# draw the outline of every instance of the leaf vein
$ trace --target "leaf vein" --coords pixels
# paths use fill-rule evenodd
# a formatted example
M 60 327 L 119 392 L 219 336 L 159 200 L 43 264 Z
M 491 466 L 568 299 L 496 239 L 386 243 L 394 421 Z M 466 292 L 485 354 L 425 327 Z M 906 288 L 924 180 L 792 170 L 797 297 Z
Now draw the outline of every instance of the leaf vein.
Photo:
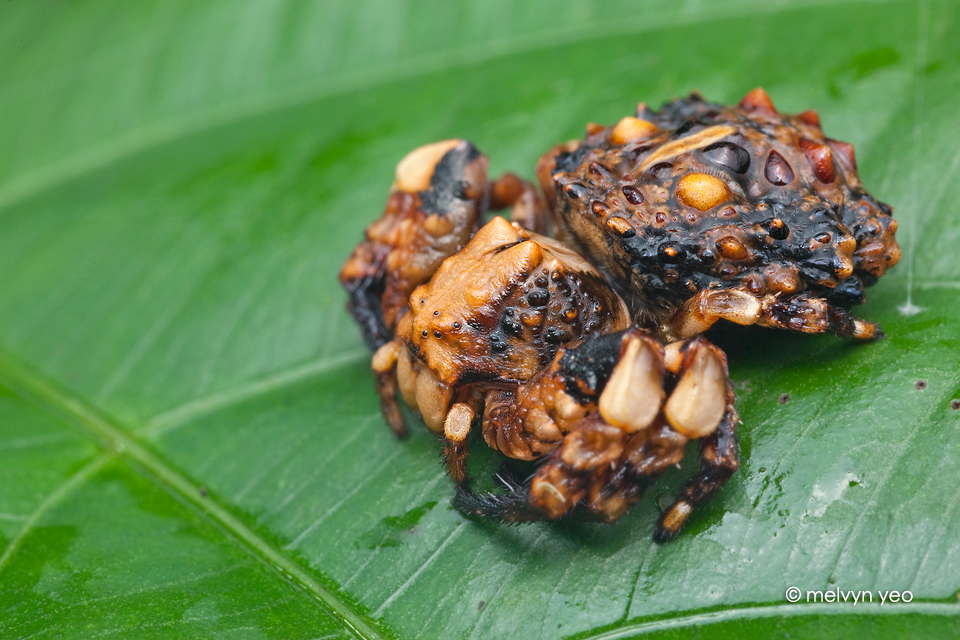
M 12 390 L 47 407 L 79 427 L 92 439 L 99 441 L 106 450 L 98 459 L 102 465 L 110 456 L 119 455 L 135 462 L 149 473 L 145 474 L 153 481 L 164 484 L 168 490 L 177 494 L 187 503 L 192 505 L 200 515 L 213 521 L 223 533 L 239 543 L 285 579 L 289 580 L 320 607 L 342 623 L 357 636 L 366 640 L 378 640 L 388 637 L 351 605 L 323 585 L 299 564 L 276 549 L 219 503 L 200 494 L 199 488 L 153 453 L 133 435 L 126 432 L 92 407 L 21 364 L 10 354 L 0 350 L 0 376 Z M 19 535 L 0 559 L 0 568 L 12 551 L 16 542 L 23 538 Z M 60 492 L 66 494 L 72 487 L 64 484 Z M 52 504 L 57 497 L 52 494 L 44 504 Z M 37 510 L 34 521 L 42 517 L 42 509 Z M 89 473 L 96 471 L 88 465 Z
M 14 538 L 9 542 L 0 558 L 0 571 L 4 567 L 23 540 L 34 528 L 47 512 L 88 479 L 102 468 L 107 462 L 113 458 L 113 454 L 109 452 L 103 452 L 73 473 L 44 499 L 24 521 L 23 525 Z
M 447 537 L 444 541 L 418 569 L 396 590 L 381 604 L 373 614 L 376 617 L 380 617 L 385 609 L 404 593 L 410 585 L 414 583 L 419 576 L 428 568 L 443 551 L 459 534 L 467 523 L 465 520 L 459 524 Z
M 295 366 L 234 387 L 193 400 L 157 415 L 147 421 L 139 430 L 147 439 L 155 439 L 166 433 L 182 426 L 191 420 L 220 410 L 242 402 L 295 384 L 330 371 L 339 366 L 361 360 L 367 353 L 366 349 L 356 349 L 333 356 Z

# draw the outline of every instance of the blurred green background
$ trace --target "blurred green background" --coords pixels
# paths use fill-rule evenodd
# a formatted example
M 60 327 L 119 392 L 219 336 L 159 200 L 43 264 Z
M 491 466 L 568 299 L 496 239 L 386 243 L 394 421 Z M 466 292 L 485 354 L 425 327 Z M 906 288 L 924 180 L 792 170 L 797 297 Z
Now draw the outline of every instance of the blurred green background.
M 527 638 L 957 636 L 960 632 L 960 437 L 958 336 L 960 151 L 960 5 L 954 1 L 798 0 L 352 2 L 39 1 L 0 4 L 0 638 Z M 658 506 L 696 467 L 694 452 L 616 525 L 568 522 L 509 527 L 469 523 L 448 506 L 452 488 L 437 460 L 437 444 L 420 428 L 407 443 L 394 440 L 382 423 L 360 335 L 345 315 L 335 273 L 365 227 L 381 211 L 397 160 L 417 145 L 451 136 L 471 139 L 491 157 L 491 174 L 511 169 L 529 178 L 538 155 L 557 142 L 580 136 L 587 121 L 613 124 L 642 100 L 652 105 L 696 89 L 712 100 L 731 103 L 759 84 L 783 111 L 819 110 L 826 134 L 855 144 L 862 179 L 872 192 L 895 207 L 904 260 L 869 293 L 859 315 L 881 322 L 890 337 L 870 345 L 761 330 L 715 332 L 737 384 L 744 460 L 741 471 L 675 542 L 660 547 L 650 540 Z M 911 591 L 909 604 L 789 604 L 783 594 L 788 588 Z M 480 450 L 473 465 L 479 474 L 496 467 L 495 456 Z

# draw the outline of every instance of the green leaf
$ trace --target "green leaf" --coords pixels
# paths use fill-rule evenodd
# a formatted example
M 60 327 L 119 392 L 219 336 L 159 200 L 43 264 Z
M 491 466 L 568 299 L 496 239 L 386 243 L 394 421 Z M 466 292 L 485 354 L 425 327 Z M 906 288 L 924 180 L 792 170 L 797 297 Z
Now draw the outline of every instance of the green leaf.
M 0 637 L 460 638 L 843 637 L 955 636 L 960 630 L 960 412 L 950 406 L 960 395 L 958 184 L 960 119 L 960 6 L 948 0 L 847 2 L 501 0 L 321 3 L 88 0 L 74 3 L 7 2 L 0 11 Z M 729 355 L 742 420 L 743 466 L 722 494 L 697 513 L 679 539 L 661 547 L 650 540 L 658 506 L 696 467 L 695 451 L 616 525 L 569 522 L 510 527 L 469 523 L 448 506 L 452 488 L 437 460 L 437 445 L 422 427 L 401 443 L 383 425 L 360 336 L 346 315 L 335 273 L 366 225 L 380 213 L 397 159 L 419 144 L 454 136 L 471 139 L 490 156 L 493 174 L 510 169 L 529 176 L 541 151 L 580 134 L 586 121 L 613 123 L 642 100 L 652 105 L 697 88 L 712 100 L 731 102 L 761 84 L 784 112 L 818 109 L 828 135 L 855 143 L 864 184 L 895 208 L 904 260 L 872 290 L 858 314 L 882 324 L 889 338 L 873 344 L 727 328 L 710 334 Z M 874 603 L 786 602 L 789 587 L 871 591 Z M 880 603 L 878 591 L 911 591 L 912 603 Z M 473 463 L 478 473 L 496 467 L 496 456 L 479 450 Z

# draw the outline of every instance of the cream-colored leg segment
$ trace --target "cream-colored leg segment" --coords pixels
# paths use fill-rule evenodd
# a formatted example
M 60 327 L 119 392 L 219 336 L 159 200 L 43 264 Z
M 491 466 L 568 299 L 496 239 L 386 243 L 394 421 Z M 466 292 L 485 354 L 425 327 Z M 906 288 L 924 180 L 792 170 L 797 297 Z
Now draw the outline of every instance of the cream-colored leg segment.
M 704 332 L 721 318 L 742 325 L 755 324 L 761 318 L 762 302 L 751 294 L 740 289 L 708 289 L 700 292 L 681 306 L 659 329 L 661 337 L 668 342 L 672 342 L 695 336 Z
M 664 346 L 664 364 L 666 369 L 673 374 L 678 374 L 683 360 L 683 348 L 686 342 L 684 341 L 670 343 Z
M 475 411 L 471 406 L 465 403 L 456 403 L 451 408 L 446 417 L 443 428 L 445 438 L 444 443 L 443 457 L 450 477 L 459 485 L 467 480 L 466 467 L 467 447 L 466 440 L 475 416 Z
M 658 542 L 665 542 L 674 538 L 695 508 L 708 501 L 717 494 L 729 478 L 739 468 L 738 447 L 735 430 L 740 420 L 734 405 L 735 399 L 732 386 L 726 378 L 726 369 L 724 360 L 724 410 L 719 423 L 701 442 L 700 452 L 701 466 L 698 474 L 689 480 L 672 505 L 665 510 L 658 523 L 654 538 Z M 699 366 L 709 370 L 712 366 L 697 365 L 695 356 L 687 372 L 696 370 Z M 717 349 L 703 339 L 698 337 L 694 342 L 701 342 L 712 349 Z M 685 355 L 689 356 L 695 345 L 691 344 Z M 715 355 L 721 353 L 717 350 Z
M 429 368 L 424 368 L 419 371 L 416 383 L 416 398 L 417 406 L 427 427 L 436 433 L 442 433 L 453 393 L 450 387 L 441 383 Z
M 395 340 L 385 344 L 377 350 L 372 359 L 371 365 L 376 374 L 376 389 L 380 398 L 382 414 L 389 427 L 399 437 L 405 437 L 408 433 L 408 428 L 397 401 L 398 385 L 398 379 L 396 369 L 401 346 L 399 341 Z
M 726 411 L 728 382 L 726 360 L 722 352 L 703 338 L 696 338 L 687 345 L 681 367 L 681 377 L 664 407 L 664 413 L 673 428 L 678 432 L 691 439 L 701 438 L 715 431 Z
M 468 404 L 462 403 L 457 403 L 450 409 L 444 422 L 444 434 L 446 438 L 456 442 L 461 442 L 466 439 L 469 433 L 471 425 L 475 415 L 474 410 Z
M 371 367 L 378 373 L 385 373 L 392 370 L 396 365 L 401 345 L 398 340 L 393 340 L 380 347 L 375 353 L 371 362 Z
M 416 393 L 417 395 L 417 380 L 418 374 L 411 357 L 406 349 L 402 348 L 398 354 L 398 358 L 396 367 L 398 384 L 401 394 L 408 406 L 413 409 L 417 409 Z
M 629 433 L 636 432 L 649 426 L 658 414 L 664 397 L 663 386 L 664 360 L 660 345 L 650 338 L 635 332 L 626 332 L 621 345 L 620 357 L 599 400 L 599 409 L 602 416 L 607 422 Z

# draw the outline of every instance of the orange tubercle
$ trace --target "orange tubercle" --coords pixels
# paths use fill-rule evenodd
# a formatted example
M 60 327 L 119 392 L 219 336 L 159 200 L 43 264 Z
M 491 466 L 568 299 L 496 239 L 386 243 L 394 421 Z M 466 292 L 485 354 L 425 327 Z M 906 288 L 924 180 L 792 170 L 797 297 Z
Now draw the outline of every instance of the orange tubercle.
M 628 116 L 623 118 L 612 130 L 609 139 L 611 144 L 620 145 L 642 139 L 648 138 L 659 132 L 659 128 L 651 122 Z
M 702 173 L 691 173 L 682 177 L 677 184 L 676 193 L 679 200 L 685 204 L 702 212 L 707 210 L 727 200 L 730 195 L 729 189 L 723 181 L 713 175 Z
M 777 113 L 771 99 L 762 87 L 757 87 L 746 94 L 739 104 L 741 108 L 752 111 L 757 110 L 766 111 L 772 113 Z

